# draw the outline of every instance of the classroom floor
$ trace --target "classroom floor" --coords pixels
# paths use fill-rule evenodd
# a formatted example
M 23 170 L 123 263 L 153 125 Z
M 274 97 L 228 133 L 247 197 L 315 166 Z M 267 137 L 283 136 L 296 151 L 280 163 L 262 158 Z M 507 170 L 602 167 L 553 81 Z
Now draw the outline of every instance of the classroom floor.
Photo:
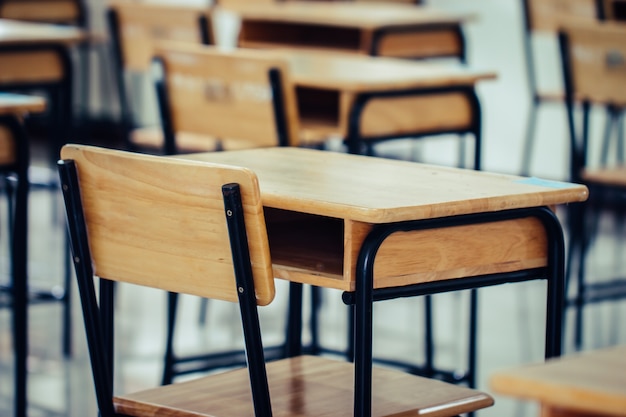
M 481 84 L 479 90 L 483 111 L 484 133 L 483 158 L 485 170 L 518 174 L 520 166 L 522 142 L 529 103 L 522 50 L 522 25 L 518 0 L 430 0 L 443 9 L 473 12 L 476 17 L 466 28 L 469 62 L 473 66 L 498 71 L 499 79 Z M 61 309 L 57 304 L 30 307 L 29 417 L 59 416 L 78 417 L 96 415 L 95 400 L 76 291 L 73 287 L 73 355 L 64 359 L 61 348 Z M 545 282 L 538 281 L 479 290 L 478 388 L 489 391 L 488 378 L 495 369 L 542 359 L 544 342 L 543 329 L 545 317 Z M 118 292 L 116 391 L 134 390 L 157 385 L 160 379 L 165 325 L 165 297 L 163 293 L 120 285 Z M 61 284 L 63 251 L 61 209 L 59 197 L 38 190 L 31 195 L 30 228 L 30 282 L 48 286 Z M 422 335 L 423 299 L 412 299 L 380 303 L 375 306 L 375 354 L 418 361 L 423 357 Z M 183 297 L 176 346 L 179 352 L 191 353 L 238 345 L 241 339 L 235 306 L 217 302 L 209 303 L 205 325 L 199 323 L 200 303 L 197 298 Z M 443 367 L 462 370 L 465 365 L 467 292 L 435 296 L 436 362 Z M 564 109 L 557 105 L 545 105 L 539 116 L 531 175 L 564 180 L 567 176 L 567 140 Z M 626 343 L 626 302 L 589 306 L 585 311 L 585 349 Z M 594 245 L 588 265 L 590 278 L 600 279 L 624 272 L 626 256 L 623 233 L 617 234 L 613 217 L 601 218 L 599 236 Z M 445 137 L 419 144 L 403 143 L 378 149 L 381 154 L 423 160 L 431 163 L 456 164 L 460 152 L 457 137 Z M 13 361 L 9 310 L 0 312 L 0 416 L 12 416 Z M 325 291 L 321 319 L 323 345 L 341 348 L 345 343 L 345 309 L 337 292 Z M 277 301 L 261 310 L 263 329 L 268 346 L 280 342 L 283 336 L 286 286 L 279 282 Z M 539 75 L 540 85 L 550 86 L 559 84 L 555 41 L 541 38 L 536 45 L 538 61 L 544 66 Z M 538 415 L 535 406 L 496 396 L 496 406 L 480 412 L 480 416 L 504 416 L 529 417 Z M 6 206 L 0 204 L 0 271 L 5 278 L 9 268 L 7 252 Z M 565 337 L 565 352 L 572 352 L 572 315 L 568 314 L 568 324 Z M 593 114 L 596 134 L 602 129 L 603 113 L 598 111 Z M 41 149 L 35 149 L 35 161 L 41 161 Z M 465 155 L 472 152 L 470 140 Z

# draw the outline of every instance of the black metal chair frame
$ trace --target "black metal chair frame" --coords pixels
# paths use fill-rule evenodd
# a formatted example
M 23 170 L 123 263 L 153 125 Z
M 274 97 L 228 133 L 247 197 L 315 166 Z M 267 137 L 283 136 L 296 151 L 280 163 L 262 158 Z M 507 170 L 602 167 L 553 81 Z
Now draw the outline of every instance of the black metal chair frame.
M 528 114 L 526 131 L 524 137 L 524 145 L 522 153 L 522 162 L 521 171 L 522 175 L 529 175 L 534 143 L 537 117 L 538 111 L 541 105 L 550 100 L 543 97 L 539 94 L 536 77 L 535 60 L 534 62 L 532 43 L 532 30 L 530 18 L 529 0 L 522 0 L 523 6 L 522 12 L 524 17 L 524 34 L 523 38 L 524 46 L 524 55 L 526 66 L 527 81 L 531 97 L 530 109 Z M 623 146 L 623 135 L 622 126 L 624 117 L 623 114 L 623 108 L 611 105 L 606 106 L 607 116 L 603 142 L 602 160 L 606 161 L 613 128 L 617 129 L 617 147 Z M 596 0 L 596 14 L 599 21 L 605 20 L 605 12 L 602 0 Z
M 593 237 L 597 231 L 597 212 L 610 205 L 617 210 L 622 212 L 626 211 L 626 188 L 604 184 L 588 183 L 590 190 L 590 197 L 587 202 L 573 205 L 570 212 L 570 237 L 567 270 L 568 283 L 572 279 L 574 259 L 578 259 L 576 280 L 577 288 L 575 296 L 567 301 L 566 306 L 575 308 L 574 345 L 578 349 L 582 348 L 583 336 L 583 309 L 586 304 L 626 299 L 626 277 L 621 277 L 598 283 L 587 283 L 585 279 L 586 257 Z M 581 175 L 587 165 L 589 134 L 589 115 L 592 104 L 587 100 L 580 104 L 582 121 L 580 130 L 576 129 L 574 91 L 569 43 L 566 33 L 559 33 L 559 39 L 565 88 L 568 125 L 570 136 L 571 159 L 570 166 L 572 181 L 581 183 L 585 182 Z M 601 157 L 602 163 L 606 162 L 604 151 Z
M 113 282 L 100 277 L 100 291 L 99 302 L 95 291 L 91 259 L 76 167 L 72 160 L 59 161 L 59 171 L 68 214 L 73 257 L 84 316 L 86 331 L 99 412 L 102 417 L 117 417 L 113 407 L 113 301 L 114 297 Z M 238 184 L 227 184 L 222 187 L 225 216 L 227 220 L 233 258 L 238 296 L 246 349 L 244 354 L 250 375 L 255 416 L 271 416 L 271 407 L 259 321 L 246 231 L 241 196 Z
M 28 199 L 29 183 L 28 179 L 29 151 L 28 139 L 23 126 L 16 117 L 5 115 L 0 117 L 0 125 L 7 127 L 14 141 L 15 149 L 15 160 L 13 164 L 0 167 L 0 171 L 5 178 L 5 185 L 11 196 L 8 200 L 9 225 L 8 229 L 11 266 L 10 285 L 0 285 L 0 293 L 8 295 L 8 300 L 4 300 L 0 303 L 0 307 L 12 307 L 12 315 L 13 343 L 15 364 L 14 373 L 14 413 L 16 417 L 25 417 L 27 408 L 27 368 L 28 346 L 28 264 Z M 15 190 L 8 177 L 9 175 L 16 175 Z
M 245 365 L 246 361 L 245 352 L 240 350 L 185 356 L 179 356 L 175 355 L 173 346 L 178 303 L 178 293 L 168 293 L 167 333 L 162 384 L 170 384 L 176 376 L 222 368 Z M 171 117 L 171 112 L 167 86 L 165 79 L 155 79 L 155 85 L 164 137 L 164 145 L 163 154 L 168 155 L 173 155 L 177 153 L 175 134 Z M 278 146 L 289 146 L 287 121 L 284 108 L 281 75 L 279 69 L 271 68 L 268 74 L 272 94 Z M 269 360 L 287 357 L 286 344 L 273 347 L 267 347 L 264 352 Z M 301 301 L 297 304 L 297 299 L 290 295 L 289 310 L 293 311 L 299 308 Z M 153 60 L 161 66 L 163 75 L 166 69 L 159 57 Z M 206 311 L 206 299 L 203 298 L 201 311 Z
M 135 149 L 129 138 L 130 132 L 136 127 L 134 121 L 132 106 L 128 91 L 125 78 L 125 67 L 123 49 L 120 31 L 119 17 L 117 13 L 114 9 L 108 9 L 106 17 L 110 35 L 112 40 L 113 58 L 113 63 L 115 71 L 117 90 L 120 104 L 121 118 L 121 124 L 126 148 L 130 150 Z M 198 29 L 201 36 L 201 43 L 208 46 L 211 42 L 211 35 L 208 31 L 208 22 L 205 16 L 201 16 L 198 21 Z
M 42 90 L 48 95 L 50 123 L 48 127 L 50 134 L 49 146 L 50 160 L 51 165 L 58 159 L 58 155 L 62 146 L 73 133 L 73 116 L 72 101 L 73 87 L 72 83 L 73 73 L 71 58 L 68 51 L 65 47 L 55 43 L 42 43 L 36 45 L 0 46 L 0 56 L 4 53 L 26 53 L 44 51 L 53 53 L 58 56 L 62 66 L 63 77 L 59 80 L 50 82 L 6 83 L 0 84 L 0 90 L 15 92 L 31 92 L 35 90 Z M 71 356 L 72 349 L 71 314 L 71 272 L 68 265 L 65 269 L 65 275 L 63 281 L 64 290 L 62 294 L 45 289 L 36 289 L 28 286 L 28 299 L 30 304 L 36 303 L 59 302 L 63 305 L 62 317 L 63 325 L 62 346 L 63 354 L 67 357 Z M 52 178 L 49 183 L 39 184 L 31 184 L 32 188 L 41 186 L 47 189 L 57 190 L 58 182 Z M 69 259 L 64 259 L 64 265 L 69 264 Z

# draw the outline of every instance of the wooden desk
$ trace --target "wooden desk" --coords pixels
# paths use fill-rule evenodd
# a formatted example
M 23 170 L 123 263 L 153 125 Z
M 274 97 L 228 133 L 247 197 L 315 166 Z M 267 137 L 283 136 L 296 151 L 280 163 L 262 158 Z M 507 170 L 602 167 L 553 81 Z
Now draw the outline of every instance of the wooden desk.
M 615 347 L 569 355 L 540 364 L 535 364 L 498 372 L 491 376 L 491 387 L 495 392 L 523 399 L 538 401 L 544 408 L 543 416 L 576 416 L 581 417 L 585 415 L 622 416 L 626 415 L 626 346 Z
M 28 346 L 28 320 L 27 313 L 28 291 L 27 255 L 28 243 L 27 237 L 28 205 L 28 178 L 29 148 L 27 139 L 21 123 L 22 116 L 30 112 L 42 112 L 45 108 L 45 102 L 42 98 L 12 94 L 0 93 L 0 171 L 2 175 L 17 174 L 17 181 L 14 191 L 14 207 L 8 209 L 12 211 L 12 223 L 9 227 L 13 227 L 10 243 L 11 275 L 9 287 L 0 286 L 0 293 L 8 293 L 10 298 L 7 304 L 12 308 L 13 343 L 15 355 L 14 413 L 16 417 L 25 417 L 27 404 L 27 368 Z
M 555 215 L 547 206 L 585 200 L 588 192 L 583 186 L 474 171 L 431 166 L 415 163 L 297 148 L 267 148 L 251 150 L 184 155 L 179 157 L 246 167 L 257 173 L 264 207 L 275 276 L 291 281 L 344 290 L 344 302 L 355 305 L 355 360 L 365 372 L 356 376 L 357 390 L 368 390 L 372 358 L 372 301 L 544 278 L 548 280 L 548 306 L 546 330 L 546 357 L 559 356 L 561 348 L 564 260 L 564 247 L 561 227 Z
M 465 48 L 461 25 L 469 16 L 454 15 L 428 8 L 413 5 L 328 2 L 278 2 L 273 4 L 229 6 L 229 10 L 237 11 L 242 20 L 239 43 L 243 47 L 275 47 L 319 49 L 362 54 L 409 58 L 456 57 L 465 60 Z
M 460 132 L 471 132 L 477 137 L 477 148 L 480 149 L 480 105 L 475 93 L 475 86 L 479 81 L 493 79 L 497 76 L 493 72 L 475 70 L 458 65 L 446 65 L 380 58 L 353 56 L 341 56 L 324 53 L 290 53 L 281 55 L 289 62 L 290 75 L 296 90 L 302 137 L 306 142 L 309 137 L 313 140 L 321 136 L 336 135 L 348 139 L 348 143 L 354 145 L 362 140 L 375 141 L 401 137 Z

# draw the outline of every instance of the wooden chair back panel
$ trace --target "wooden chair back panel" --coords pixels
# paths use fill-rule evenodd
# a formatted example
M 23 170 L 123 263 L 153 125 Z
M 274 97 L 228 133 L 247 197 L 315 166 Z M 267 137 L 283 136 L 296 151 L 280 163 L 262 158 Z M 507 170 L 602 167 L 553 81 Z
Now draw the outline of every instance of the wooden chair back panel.
M 0 18 L 30 21 L 36 22 L 62 24 L 71 24 L 76 25 L 82 23 L 81 21 L 84 17 L 82 8 L 79 0 L 5 0 L 0 2 Z
M 258 301 L 260 305 L 267 305 L 274 298 L 274 283 L 262 205 L 256 175 L 250 171 L 242 168 L 203 163 L 76 145 L 66 145 L 60 154 L 64 160 L 74 160 L 77 168 L 84 214 L 87 228 L 94 272 L 99 277 L 153 287 L 169 291 L 220 299 L 234 302 L 238 300 L 229 237 L 221 188 L 226 183 L 238 183 L 241 188 L 250 253 Z
M 597 20 L 598 16 L 597 4 L 596 0 L 523 0 L 527 2 L 528 19 L 531 30 L 556 33 L 562 23 L 570 21 L 593 21 Z
M 588 99 L 594 102 L 600 102 L 626 105 L 626 28 L 619 25 L 619 24 L 605 24 L 567 26 L 564 30 L 567 36 L 569 47 L 569 61 L 571 68 L 573 94 L 582 99 Z
M 237 148 L 253 147 L 278 146 L 277 124 L 275 119 L 274 100 L 269 74 L 270 70 L 278 70 L 282 80 L 283 100 L 286 108 L 290 113 L 288 125 L 290 129 L 289 138 L 297 138 L 297 120 L 294 90 L 289 87 L 287 63 L 277 57 L 268 56 L 266 51 L 223 51 L 209 47 L 196 47 L 185 45 L 168 45 L 158 49 L 158 55 L 163 61 L 169 107 L 174 131 L 212 135 L 222 139 L 226 149 L 230 143 Z M 289 142 L 294 146 L 297 139 Z
M 200 29 L 200 19 L 205 16 L 207 25 L 207 32 L 211 37 L 208 42 L 212 44 L 211 20 L 207 9 L 191 7 L 149 4 L 120 3 L 111 6 L 112 10 L 117 14 L 119 38 L 120 39 L 124 68 L 133 71 L 144 72 L 149 69 L 154 54 L 156 41 L 169 40 L 202 44 L 203 40 Z

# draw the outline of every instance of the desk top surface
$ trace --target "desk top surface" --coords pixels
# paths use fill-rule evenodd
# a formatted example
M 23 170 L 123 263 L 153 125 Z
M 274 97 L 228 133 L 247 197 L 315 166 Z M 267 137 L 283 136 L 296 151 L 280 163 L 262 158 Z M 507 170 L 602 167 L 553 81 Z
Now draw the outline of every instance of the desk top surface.
M 29 112 L 41 112 L 45 110 L 46 104 L 45 100 L 40 97 L 28 95 L 8 93 L 0 93 L 0 115 L 7 114 L 19 114 Z
M 588 194 L 586 186 L 536 179 L 427 165 L 418 163 L 298 148 L 267 148 L 249 150 L 193 154 L 176 157 L 247 167 L 258 175 L 264 206 L 371 223 L 378 223 L 435 218 L 472 213 L 499 211 L 509 209 L 552 205 L 585 200 Z
M 5 19 L 0 19 L 0 45 L 10 45 L 15 44 L 19 45 L 26 44 L 34 44 L 46 42 L 69 44 L 75 43 L 85 38 L 85 33 L 81 30 L 77 28 L 65 26 L 48 24 L 27 22 Z
M 239 7 L 230 6 L 226 9 L 234 11 L 245 20 L 269 21 L 290 23 L 313 24 L 331 26 L 352 27 L 363 29 L 375 29 L 398 26 L 416 26 L 436 24 L 458 24 L 472 17 L 467 15 L 455 14 L 422 6 L 398 4 L 336 2 L 289 2 L 253 5 L 246 4 Z
M 408 88 L 442 87 L 464 85 L 473 85 L 480 80 L 495 79 L 497 74 L 492 71 L 479 70 L 458 64 L 442 64 L 385 58 L 318 52 L 297 53 L 291 52 L 283 52 L 282 54 L 288 61 L 292 79 L 297 85 L 310 87 L 333 88 L 346 91 L 369 91 Z
M 495 373 L 491 379 L 491 387 L 496 392 L 521 398 L 536 400 L 548 405 L 574 410 L 610 415 L 623 415 L 626 410 L 626 345 L 575 354 L 551 360 L 545 363 L 529 365 Z

